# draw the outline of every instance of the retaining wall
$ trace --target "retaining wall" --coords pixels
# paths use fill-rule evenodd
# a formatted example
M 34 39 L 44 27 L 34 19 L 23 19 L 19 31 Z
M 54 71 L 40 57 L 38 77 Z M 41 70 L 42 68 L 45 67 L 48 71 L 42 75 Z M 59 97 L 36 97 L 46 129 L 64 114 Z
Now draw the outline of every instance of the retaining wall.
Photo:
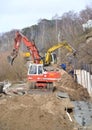
M 92 74 L 86 70 L 82 69 L 83 70 L 75 70 L 75 71 L 77 78 L 77 82 L 83 86 L 85 88 L 87 88 L 89 94 L 92 98 Z

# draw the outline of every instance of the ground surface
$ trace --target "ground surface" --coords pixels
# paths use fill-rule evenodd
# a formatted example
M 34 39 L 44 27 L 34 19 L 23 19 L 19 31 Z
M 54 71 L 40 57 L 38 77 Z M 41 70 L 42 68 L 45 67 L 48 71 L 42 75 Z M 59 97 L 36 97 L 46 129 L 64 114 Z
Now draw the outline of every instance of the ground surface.
M 5 97 L 0 99 L 0 130 L 48 130 L 46 129 L 51 130 L 73 130 L 75 122 L 73 117 L 73 113 L 70 114 L 72 119 L 72 122 L 70 121 L 68 116 L 66 113 L 65 108 L 69 106 L 70 107 L 72 106 L 69 99 L 65 98 L 66 99 L 58 99 L 56 95 L 56 93 L 49 93 L 51 94 L 46 94 L 42 95 L 38 94 L 38 95 L 32 94 L 34 95 L 27 94 L 20 96 L 19 95 L 10 97 L 8 96 Z
M 76 126 L 76 122 L 73 115 L 73 112 L 70 113 L 70 115 L 71 119 L 70 119 L 65 110 L 65 108 L 73 108 L 73 106 L 70 100 L 88 100 L 89 98 L 89 94 L 88 96 L 87 90 L 83 89 L 83 87 L 75 82 L 73 78 L 64 71 L 62 70 L 60 70 L 62 77 L 60 81 L 55 85 L 57 85 L 56 90 L 54 93 L 44 90 L 41 92 L 39 92 L 39 91 L 35 93 L 31 91 L 25 91 L 29 88 L 28 87 L 26 83 L 22 85 L 16 84 L 9 88 L 8 93 L 10 95 L 4 95 L 0 97 L 0 130 L 48 130 L 74 130 L 74 129 Z M 58 91 L 65 92 L 67 92 L 70 98 L 59 98 L 57 97 L 57 93 Z M 20 93 L 20 89 L 22 92 L 24 91 L 28 93 L 22 94 L 24 93 Z M 72 122 L 71 120 L 72 118 Z

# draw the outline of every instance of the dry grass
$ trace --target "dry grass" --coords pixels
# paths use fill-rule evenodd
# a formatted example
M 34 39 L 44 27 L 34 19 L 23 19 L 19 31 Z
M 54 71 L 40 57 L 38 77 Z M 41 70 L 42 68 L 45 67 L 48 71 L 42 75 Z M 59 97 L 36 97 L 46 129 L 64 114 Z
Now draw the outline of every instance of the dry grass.
M 13 66 L 12 66 L 8 63 L 7 56 L 11 53 L 7 52 L 5 53 L 0 54 L 0 60 L 1 58 L 0 65 L 0 81 L 6 80 L 6 79 L 14 81 L 19 80 L 24 80 L 22 79 L 26 78 L 27 68 L 25 66 L 23 58 L 20 53 L 17 58 L 15 60 Z

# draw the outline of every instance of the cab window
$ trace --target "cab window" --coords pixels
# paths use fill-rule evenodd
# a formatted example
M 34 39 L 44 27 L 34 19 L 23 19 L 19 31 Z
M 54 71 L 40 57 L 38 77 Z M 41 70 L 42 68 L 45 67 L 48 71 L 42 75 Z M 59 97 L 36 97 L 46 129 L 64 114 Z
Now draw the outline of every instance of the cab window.
M 42 74 L 42 66 L 38 66 L 38 74 Z
M 30 67 L 29 74 L 37 74 L 37 66 L 33 65 L 31 66 Z

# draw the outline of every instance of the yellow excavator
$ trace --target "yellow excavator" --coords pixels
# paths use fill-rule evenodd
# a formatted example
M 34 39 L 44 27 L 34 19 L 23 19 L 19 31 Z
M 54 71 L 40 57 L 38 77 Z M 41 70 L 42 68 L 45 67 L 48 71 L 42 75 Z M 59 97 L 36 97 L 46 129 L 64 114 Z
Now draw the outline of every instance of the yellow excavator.
M 45 55 L 44 62 L 45 65 L 54 64 L 57 62 L 57 57 L 55 53 L 53 53 L 54 51 L 62 47 L 65 47 L 68 51 L 69 49 L 69 52 L 73 53 L 73 56 L 77 55 L 76 54 L 76 50 L 69 44 L 65 41 L 64 41 L 62 42 L 61 42 L 53 46 L 48 49 Z
M 57 58 L 56 53 L 53 52 L 60 48 L 63 47 L 65 47 L 68 51 L 73 53 L 73 55 L 76 55 L 76 51 L 73 47 L 69 46 L 71 45 L 69 44 L 65 41 L 62 42 L 57 44 L 56 44 L 48 49 L 45 55 L 41 60 L 41 63 L 45 65 L 54 64 L 58 63 L 57 62 Z M 27 52 L 23 52 L 23 56 L 25 60 L 26 58 L 26 61 L 29 61 L 30 60 L 30 56 L 31 56 L 30 52 L 26 51 Z
M 75 49 L 74 48 L 69 45 L 71 44 L 69 44 L 65 41 L 58 43 L 49 48 L 45 54 L 45 56 L 41 58 L 41 62 L 39 62 L 45 65 L 45 66 L 51 64 L 56 64 L 57 62 L 57 58 L 56 53 L 53 52 L 60 48 L 63 47 L 65 47 L 68 51 L 73 53 L 74 56 L 76 53 Z M 31 56 L 30 52 L 29 51 L 25 51 L 24 53 L 23 51 L 23 58 L 27 61 L 29 61 Z

